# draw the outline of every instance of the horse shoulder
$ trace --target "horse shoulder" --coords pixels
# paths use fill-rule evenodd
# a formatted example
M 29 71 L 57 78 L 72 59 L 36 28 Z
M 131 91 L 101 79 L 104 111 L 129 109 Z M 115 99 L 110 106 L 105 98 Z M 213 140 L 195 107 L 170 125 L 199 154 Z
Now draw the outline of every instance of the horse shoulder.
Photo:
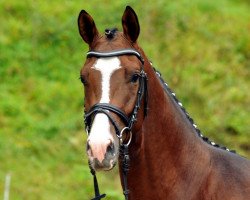
M 201 187 L 201 193 L 204 199 L 224 199 L 237 200 L 250 199 L 250 161 L 236 154 L 231 153 L 223 150 L 213 148 L 211 151 L 211 164 L 208 175 L 204 181 Z

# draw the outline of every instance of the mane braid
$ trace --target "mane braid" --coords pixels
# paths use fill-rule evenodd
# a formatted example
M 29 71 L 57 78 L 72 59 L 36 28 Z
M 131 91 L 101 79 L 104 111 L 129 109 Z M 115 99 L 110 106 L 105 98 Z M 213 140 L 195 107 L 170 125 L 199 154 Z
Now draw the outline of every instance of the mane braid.
M 227 151 L 232 153 L 236 153 L 236 151 L 234 150 L 229 150 L 227 147 L 221 146 L 212 141 L 207 137 L 204 136 L 201 131 L 194 122 L 194 121 L 190 116 L 189 114 L 183 106 L 181 102 L 177 99 L 176 94 L 170 89 L 168 85 L 163 79 L 161 76 L 161 73 L 155 69 L 151 62 L 151 65 L 153 68 L 155 72 L 162 84 L 164 88 L 165 92 L 167 92 L 177 104 L 181 109 L 184 113 L 188 120 L 192 125 L 196 131 L 197 135 L 205 142 L 213 146 Z

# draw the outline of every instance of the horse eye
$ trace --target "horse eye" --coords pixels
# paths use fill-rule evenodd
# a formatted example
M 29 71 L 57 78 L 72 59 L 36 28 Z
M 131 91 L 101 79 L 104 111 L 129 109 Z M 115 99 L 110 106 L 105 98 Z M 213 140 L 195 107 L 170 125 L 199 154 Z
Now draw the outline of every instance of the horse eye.
M 83 76 L 79 76 L 81 77 L 79 78 L 84 85 L 86 85 L 87 82 L 86 81 L 84 77 Z
M 139 75 L 138 74 L 134 74 L 131 78 L 131 82 L 134 83 L 136 83 L 139 78 Z

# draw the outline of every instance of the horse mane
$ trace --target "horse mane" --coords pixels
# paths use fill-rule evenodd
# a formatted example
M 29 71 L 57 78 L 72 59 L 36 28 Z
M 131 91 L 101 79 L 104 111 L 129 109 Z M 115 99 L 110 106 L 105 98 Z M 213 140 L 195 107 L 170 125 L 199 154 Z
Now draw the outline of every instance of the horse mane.
M 183 106 L 183 104 L 177 99 L 176 94 L 172 91 L 168 85 L 164 80 L 161 75 L 161 73 L 152 66 L 152 62 L 151 65 L 153 68 L 162 85 L 163 85 L 164 91 L 170 96 L 183 112 L 188 120 L 194 128 L 197 134 L 203 141 L 212 146 L 218 148 L 225 150 L 232 153 L 236 153 L 236 151 L 235 150 L 231 150 L 224 146 L 219 145 L 212 141 L 207 137 L 205 137 L 201 131 L 197 126 L 194 121 L 190 116 L 189 114 Z

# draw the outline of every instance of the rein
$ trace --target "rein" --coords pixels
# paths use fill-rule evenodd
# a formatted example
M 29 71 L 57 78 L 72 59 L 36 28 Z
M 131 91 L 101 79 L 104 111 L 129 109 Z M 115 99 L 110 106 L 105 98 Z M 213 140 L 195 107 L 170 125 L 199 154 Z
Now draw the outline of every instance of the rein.
M 135 56 L 140 60 L 142 64 L 141 66 L 141 70 L 139 74 L 139 86 L 135 105 L 131 115 L 127 116 L 124 111 L 117 107 L 111 104 L 105 103 L 98 103 L 92 106 L 89 111 L 85 112 L 84 123 L 85 121 L 86 132 L 89 133 L 91 129 L 92 123 L 94 118 L 98 113 L 102 113 L 106 115 L 115 129 L 116 134 L 119 139 L 120 143 L 120 157 L 122 164 L 123 186 L 124 188 L 123 193 L 126 200 L 128 199 L 129 190 L 127 184 L 127 174 L 129 170 L 129 161 L 130 161 L 128 148 L 132 138 L 132 128 L 134 124 L 137 120 L 137 115 L 140 108 L 141 102 L 144 96 L 144 115 L 147 115 L 147 97 L 148 99 L 147 90 L 147 76 L 144 70 L 144 60 L 140 53 L 133 49 L 121 49 L 119 50 L 105 52 L 89 51 L 87 54 L 87 58 L 95 57 L 98 58 L 104 58 L 118 56 L 127 55 L 131 55 Z M 97 179 L 94 171 L 89 164 L 89 166 L 94 179 L 94 183 L 95 197 L 91 200 L 99 200 L 105 197 L 107 195 L 105 194 L 100 195 L 99 190 Z M 111 113 L 115 114 L 121 119 L 125 126 L 122 130 L 112 116 Z M 129 134 L 129 138 L 126 144 L 123 140 L 123 134 L 126 130 Z

